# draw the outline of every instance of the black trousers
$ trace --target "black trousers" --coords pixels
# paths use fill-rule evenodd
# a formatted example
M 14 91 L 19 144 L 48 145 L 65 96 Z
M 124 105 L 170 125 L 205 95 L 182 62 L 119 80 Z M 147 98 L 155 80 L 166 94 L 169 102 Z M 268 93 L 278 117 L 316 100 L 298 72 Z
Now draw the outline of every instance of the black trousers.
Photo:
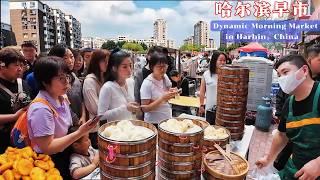
M 206 121 L 211 125 L 215 125 L 216 113 L 216 108 L 213 108 L 206 111 Z

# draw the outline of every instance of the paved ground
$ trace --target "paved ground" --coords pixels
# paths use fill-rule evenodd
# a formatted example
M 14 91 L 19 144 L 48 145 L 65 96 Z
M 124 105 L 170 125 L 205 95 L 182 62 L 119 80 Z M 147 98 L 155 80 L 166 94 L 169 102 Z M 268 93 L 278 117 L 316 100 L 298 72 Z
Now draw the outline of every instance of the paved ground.
M 249 160 L 250 167 L 248 175 L 252 175 L 251 174 L 253 170 L 256 166 L 255 165 L 256 160 L 260 158 L 265 155 L 266 152 L 268 152 L 271 146 L 272 140 L 272 132 L 276 127 L 277 126 L 272 126 L 269 132 L 263 132 L 256 129 L 254 129 L 254 130 L 250 145 L 249 150 L 248 160 Z M 251 178 L 246 178 L 249 179 Z

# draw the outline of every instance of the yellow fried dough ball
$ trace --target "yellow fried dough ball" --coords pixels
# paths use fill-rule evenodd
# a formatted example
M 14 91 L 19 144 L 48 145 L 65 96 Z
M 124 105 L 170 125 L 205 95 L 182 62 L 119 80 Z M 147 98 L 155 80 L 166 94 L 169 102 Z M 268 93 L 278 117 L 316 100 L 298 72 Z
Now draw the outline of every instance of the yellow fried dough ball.
M 6 170 L 3 174 L 5 180 L 14 180 L 14 175 L 12 171 L 13 170 L 8 170 L 10 169 Z
M 46 171 L 47 171 L 51 168 L 49 168 L 49 164 L 47 162 L 40 160 L 35 160 L 34 163 L 35 166 L 40 168 Z
M 24 176 L 25 176 L 29 175 L 33 167 L 34 167 L 32 162 L 30 160 L 24 159 L 20 159 L 17 164 L 17 169 L 20 174 Z
M 45 180 L 46 176 L 45 175 L 45 171 L 42 169 L 38 167 L 35 167 L 31 170 L 30 175 L 31 179 L 34 180 Z
M 7 162 L 7 163 L 0 166 L 0 174 L 4 173 L 5 171 L 12 168 L 13 162 Z

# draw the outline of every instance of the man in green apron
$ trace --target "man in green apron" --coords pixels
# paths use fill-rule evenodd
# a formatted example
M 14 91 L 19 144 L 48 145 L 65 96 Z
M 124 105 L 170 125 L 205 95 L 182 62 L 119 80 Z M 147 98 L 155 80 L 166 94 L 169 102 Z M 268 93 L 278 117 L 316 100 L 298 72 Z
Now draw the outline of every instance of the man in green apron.
M 284 104 L 277 133 L 274 136 L 270 151 L 267 155 L 256 162 L 256 165 L 260 168 L 264 167 L 273 162 L 279 153 L 285 146 L 289 139 L 293 144 L 293 150 L 292 154 L 283 170 L 279 171 L 279 175 L 281 179 L 290 180 L 294 179 L 305 180 L 312 180 L 319 179 L 320 173 L 320 108 L 319 104 L 320 90 L 319 82 L 312 80 L 311 75 L 311 71 L 307 63 L 301 55 L 290 55 L 281 59 L 274 65 L 278 73 L 280 86 L 284 92 L 291 95 Z

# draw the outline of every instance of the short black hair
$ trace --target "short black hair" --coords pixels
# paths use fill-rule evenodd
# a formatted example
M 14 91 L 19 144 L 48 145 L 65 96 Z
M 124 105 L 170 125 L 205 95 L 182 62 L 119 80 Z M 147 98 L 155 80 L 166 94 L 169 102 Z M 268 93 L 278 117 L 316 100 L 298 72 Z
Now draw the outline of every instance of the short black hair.
M 163 48 L 163 53 L 167 55 L 169 52 L 168 48 L 163 47 L 165 48 Z
M 280 65 L 286 62 L 288 62 L 293 65 L 294 65 L 298 68 L 300 69 L 301 67 L 305 65 L 308 66 L 310 76 L 311 74 L 312 76 L 311 68 L 310 68 L 308 63 L 307 62 L 304 58 L 304 57 L 300 55 L 292 54 L 293 55 L 288 55 L 283 57 L 278 61 L 274 64 L 274 68 L 275 70 L 279 68 Z
M 8 65 L 12 63 L 21 62 L 25 63 L 26 61 L 24 57 L 18 50 L 11 48 L 5 48 L 0 50 L 0 61 L 2 64 L 3 62 L 5 66 L 8 67 Z
M 80 127 L 80 125 L 75 125 L 71 126 L 68 130 L 68 134 L 70 134 L 76 132 Z M 73 142 L 72 144 L 75 143 L 80 142 L 82 138 L 79 138 L 79 139 Z
M 163 52 L 163 48 L 160 46 L 154 46 L 150 47 L 147 54 L 150 55 L 155 52 Z
M 83 58 L 85 53 L 94 51 L 94 49 L 90 48 L 85 48 L 81 49 L 80 53 Z
M 37 49 L 37 48 L 35 44 L 31 41 L 26 41 L 21 44 L 21 48 L 26 47 L 30 47 L 35 49 L 36 51 Z
M 72 51 L 73 50 L 66 45 L 64 44 L 58 44 L 54 46 L 53 46 L 50 50 L 48 54 L 48 56 L 55 56 L 63 58 L 68 48 L 69 49 Z
M 64 60 L 62 58 L 54 56 L 46 56 L 48 57 L 43 57 L 36 61 L 34 69 L 34 76 L 37 82 L 40 91 L 41 90 L 46 90 L 44 84 L 50 84 L 52 80 L 55 76 L 58 76 L 59 72 L 62 72 L 67 74 L 69 71 L 68 67 Z
M 192 53 L 188 53 L 187 52 L 186 57 L 192 57 L 191 54 Z
M 307 48 L 307 55 L 309 59 L 310 53 L 314 53 L 319 54 L 320 52 L 320 44 L 315 44 Z
M 175 77 L 181 74 L 176 70 L 173 70 L 169 73 L 170 77 Z
M 158 64 L 168 64 L 168 59 L 164 53 L 159 52 L 155 52 L 152 54 L 151 55 L 149 62 L 150 69 L 152 70 L 155 65 Z

